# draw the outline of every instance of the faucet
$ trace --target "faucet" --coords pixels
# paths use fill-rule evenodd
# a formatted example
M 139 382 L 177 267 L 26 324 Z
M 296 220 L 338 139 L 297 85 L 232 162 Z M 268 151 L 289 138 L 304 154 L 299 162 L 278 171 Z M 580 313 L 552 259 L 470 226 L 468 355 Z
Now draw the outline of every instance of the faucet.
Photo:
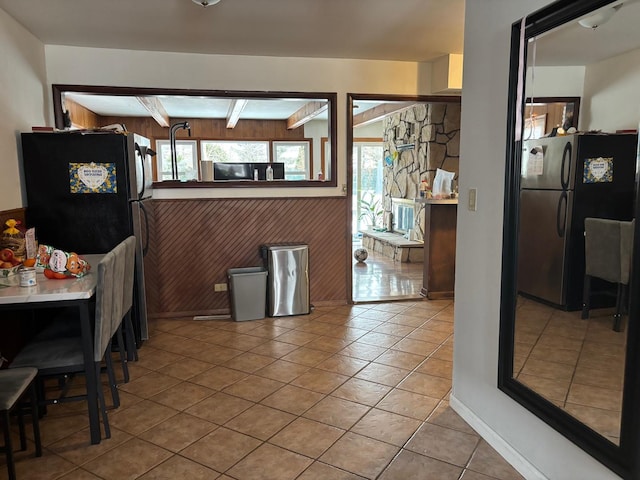
M 176 145 L 176 141 L 175 137 L 177 129 L 184 129 L 188 130 L 189 137 L 191 137 L 191 129 L 189 123 L 186 121 L 173 124 L 170 128 L 170 138 L 171 160 L 172 176 L 172 180 L 178 180 L 178 169 L 177 164 Z

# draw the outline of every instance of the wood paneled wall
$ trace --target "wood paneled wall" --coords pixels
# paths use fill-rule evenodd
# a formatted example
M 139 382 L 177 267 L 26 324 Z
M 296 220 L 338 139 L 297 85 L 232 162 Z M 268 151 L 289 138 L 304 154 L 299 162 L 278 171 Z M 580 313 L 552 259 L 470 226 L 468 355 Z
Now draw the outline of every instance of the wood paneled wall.
M 79 104 L 69 99 L 65 99 L 65 106 L 72 121 L 72 124 L 78 127 L 90 129 L 105 125 L 108 125 L 101 123 L 101 117 Z
M 188 121 L 191 127 L 191 138 L 201 138 L 222 140 L 226 139 L 269 140 L 300 140 L 304 138 L 304 128 L 300 127 L 289 131 L 286 127 L 286 120 L 240 120 L 234 129 L 226 129 L 226 119 L 177 119 L 171 118 L 172 124 L 176 122 Z M 128 131 L 137 133 L 153 140 L 162 139 L 169 139 L 169 128 L 160 126 L 150 117 L 99 117 L 100 126 L 116 123 L 124 123 Z M 181 139 L 189 138 L 187 131 L 179 129 L 176 133 L 176 138 Z
M 316 305 L 329 304 L 344 304 L 347 300 L 347 269 L 350 253 L 347 249 L 346 197 L 326 198 L 226 199 L 154 200 L 154 232 L 151 245 L 152 250 L 146 263 L 153 262 L 155 273 L 146 272 L 147 286 L 154 300 L 148 299 L 151 316 L 187 316 L 201 314 L 226 313 L 230 311 L 229 292 L 214 292 L 214 283 L 227 283 L 227 270 L 231 268 L 261 266 L 262 262 L 259 252 L 260 245 L 270 243 L 298 242 L 309 244 L 311 303 Z

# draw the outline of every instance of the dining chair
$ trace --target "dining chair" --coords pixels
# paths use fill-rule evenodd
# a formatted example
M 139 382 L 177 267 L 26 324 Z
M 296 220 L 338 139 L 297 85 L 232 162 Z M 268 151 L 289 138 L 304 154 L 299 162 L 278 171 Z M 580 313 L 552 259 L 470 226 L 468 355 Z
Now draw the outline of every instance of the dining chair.
M 631 266 L 631 259 L 633 248 L 634 221 L 622 221 L 598 218 L 585 218 L 585 274 L 584 281 L 582 319 L 589 318 L 592 290 L 592 278 L 598 278 L 617 285 L 615 313 L 614 317 L 613 330 L 620 331 L 623 308 L 626 304 Z
M 40 403 L 46 405 L 85 399 L 89 402 L 98 402 L 101 411 L 106 439 L 110 437 L 110 432 L 103 389 L 100 380 L 102 359 L 104 359 L 114 401 L 114 405 L 119 405 L 119 396 L 115 384 L 115 377 L 110 353 L 112 336 L 113 314 L 119 314 L 119 308 L 114 309 L 114 288 L 120 288 L 121 279 L 115 279 L 116 263 L 116 255 L 113 250 L 104 256 L 97 266 L 97 281 L 95 302 L 94 335 L 94 374 L 98 380 L 97 398 L 89 398 L 88 393 L 68 397 L 65 391 L 55 399 L 48 399 L 41 395 Z M 38 368 L 38 379 L 82 373 L 86 373 L 84 363 L 83 346 L 81 337 L 62 337 L 30 342 L 19 352 L 9 367 L 10 369 L 28 366 Z
M 30 396 L 30 407 L 35 445 L 35 453 L 37 457 L 42 456 L 42 451 L 39 426 L 38 404 L 35 385 L 35 379 L 38 372 L 37 368 L 25 367 L 21 368 L 7 369 L 0 370 L 0 411 L 2 418 L 4 437 L 4 444 L 2 448 L 5 453 L 9 480 L 15 480 L 16 476 L 14 463 L 10 416 L 14 410 L 17 414 L 20 439 L 20 446 L 22 451 L 27 450 L 24 422 L 24 414 L 20 401 L 28 392 Z
M 130 377 L 127 362 L 131 359 L 137 359 L 137 353 L 135 343 L 135 335 L 131 318 L 131 310 L 133 302 L 133 294 L 135 262 L 136 237 L 130 236 L 115 247 L 114 252 L 116 256 L 116 278 L 121 278 L 120 288 L 114 288 L 114 307 L 116 311 L 113 316 L 113 322 L 112 329 L 115 333 L 116 342 L 119 350 L 124 382 L 128 384 Z

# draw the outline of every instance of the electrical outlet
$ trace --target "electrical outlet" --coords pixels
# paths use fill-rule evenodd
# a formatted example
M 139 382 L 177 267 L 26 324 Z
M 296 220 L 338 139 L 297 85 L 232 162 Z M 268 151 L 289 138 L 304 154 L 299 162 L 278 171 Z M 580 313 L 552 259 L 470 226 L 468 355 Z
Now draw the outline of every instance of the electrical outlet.
M 227 284 L 225 283 L 217 283 L 219 284 L 214 284 L 214 291 L 217 292 L 222 292 L 227 291 Z
M 468 192 L 468 210 L 471 211 L 477 211 L 477 189 L 475 188 L 470 188 Z

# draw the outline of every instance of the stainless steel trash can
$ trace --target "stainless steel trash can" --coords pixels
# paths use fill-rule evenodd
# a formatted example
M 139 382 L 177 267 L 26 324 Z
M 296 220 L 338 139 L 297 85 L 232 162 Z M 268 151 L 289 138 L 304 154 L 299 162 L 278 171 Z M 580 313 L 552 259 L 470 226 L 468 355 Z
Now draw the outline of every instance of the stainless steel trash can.
M 304 244 L 269 244 L 261 246 L 261 254 L 268 272 L 267 281 L 267 314 L 272 317 L 277 316 L 284 316 L 310 314 L 310 299 L 308 245 Z
M 236 268 L 227 270 L 231 300 L 231 311 L 233 320 L 237 321 L 241 321 L 261 319 L 265 318 L 266 288 L 267 271 L 261 267 L 247 267 L 245 268 Z

